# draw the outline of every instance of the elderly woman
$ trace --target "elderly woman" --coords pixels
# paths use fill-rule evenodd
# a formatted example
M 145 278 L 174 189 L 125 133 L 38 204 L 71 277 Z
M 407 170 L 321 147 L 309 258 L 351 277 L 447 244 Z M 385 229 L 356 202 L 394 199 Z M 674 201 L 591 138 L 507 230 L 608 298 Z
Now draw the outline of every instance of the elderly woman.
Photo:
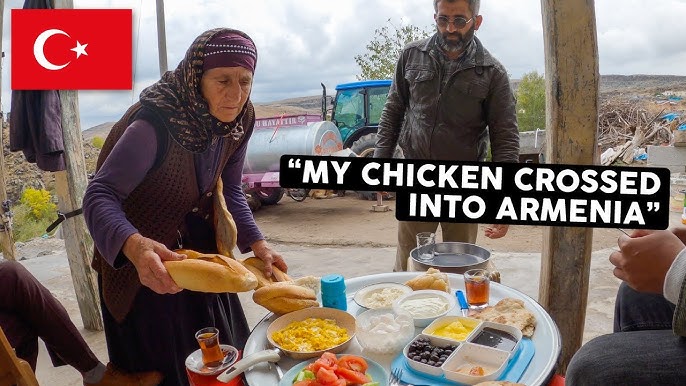
M 249 99 L 257 57 L 254 43 L 245 33 L 229 29 L 214 29 L 204 33 L 196 39 L 175 71 L 167 72 L 161 80 L 143 91 L 139 100 L 111 130 L 100 155 L 97 172 L 84 197 L 84 213 L 96 247 L 93 265 L 98 274 L 109 357 L 116 366 L 128 371 L 158 370 L 165 374 L 163 385 L 188 385 L 184 362 L 186 357 L 198 347 L 193 334 L 202 327 L 215 326 L 220 330 L 220 342 L 242 349 L 250 332 L 238 297 L 234 294 L 209 294 L 180 290 L 173 281 L 161 261 L 183 259 L 171 250 L 180 247 L 206 252 L 217 252 L 213 219 L 212 195 L 220 177 L 223 183 L 223 193 L 238 230 L 238 246 L 243 253 L 250 250 L 265 263 L 269 275 L 272 264 L 283 270 L 288 269 L 281 256 L 269 247 L 256 225 L 241 189 L 241 175 L 248 141 L 254 126 L 254 109 Z

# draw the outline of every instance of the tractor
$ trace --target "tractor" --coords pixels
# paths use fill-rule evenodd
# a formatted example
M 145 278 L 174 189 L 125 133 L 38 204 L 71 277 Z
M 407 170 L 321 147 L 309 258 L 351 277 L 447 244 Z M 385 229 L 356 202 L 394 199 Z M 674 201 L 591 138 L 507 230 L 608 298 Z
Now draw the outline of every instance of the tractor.
M 331 121 L 338 127 L 345 148 L 348 148 L 360 157 L 372 157 L 376 141 L 376 135 L 380 119 L 387 97 L 391 82 L 390 80 L 370 80 L 341 84 L 336 87 L 336 94 L 332 101 L 331 114 Z M 326 87 L 322 84 L 323 89 L 322 116 L 325 120 L 328 114 L 326 91 Z

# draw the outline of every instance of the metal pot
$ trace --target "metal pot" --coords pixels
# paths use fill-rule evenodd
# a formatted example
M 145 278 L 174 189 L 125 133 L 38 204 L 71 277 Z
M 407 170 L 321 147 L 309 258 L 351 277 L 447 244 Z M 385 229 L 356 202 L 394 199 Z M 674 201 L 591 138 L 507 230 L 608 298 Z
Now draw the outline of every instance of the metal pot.
M 471 269 L 487 269 L 491 253 L 486 249 L 471 243 L 453 242 L 443 242 L 432 245 L 427 245 L 413 249 L 409 255 L 412 259 L 413 267 L 416 271 L 425 271 L 431 268 L 435 268 L 443 272 L 461 274 Z M 422 254 L 431 253 L 431 248 L 433 248 L 433 259 L 426 261 L 419 258 Z

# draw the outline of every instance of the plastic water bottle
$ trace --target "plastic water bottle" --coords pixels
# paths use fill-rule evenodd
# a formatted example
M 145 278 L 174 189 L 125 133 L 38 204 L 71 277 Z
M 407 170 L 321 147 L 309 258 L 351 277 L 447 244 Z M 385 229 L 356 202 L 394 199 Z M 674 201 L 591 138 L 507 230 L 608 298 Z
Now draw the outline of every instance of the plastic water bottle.
M 324 307 L 335 308 L 340 310 L 347 311 L 346 285 L 343 276 L 339 274 L 332 274 L 321 277 L 321 286 L 322 306 Z

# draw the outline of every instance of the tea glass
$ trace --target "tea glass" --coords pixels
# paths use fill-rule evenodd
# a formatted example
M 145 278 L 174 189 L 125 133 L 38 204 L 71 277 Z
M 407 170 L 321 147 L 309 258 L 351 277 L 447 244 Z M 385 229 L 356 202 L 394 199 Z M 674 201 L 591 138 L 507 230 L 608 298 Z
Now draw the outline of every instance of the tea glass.
M 465 272 L 464 277 L 467 300 L 471 309 L 482 309 L 489 305 L 490 283 L 489 272 L 484 269 L 473 269 Z
M 219 334 L 219 329 L 212 327 L 207 327 L 196 332 L 195 337 L 201 349 L 203 362 L 206 367 L 216 367 L 220 366 L 224 358 L 224 354 L 221 349 L 218 338 Z

